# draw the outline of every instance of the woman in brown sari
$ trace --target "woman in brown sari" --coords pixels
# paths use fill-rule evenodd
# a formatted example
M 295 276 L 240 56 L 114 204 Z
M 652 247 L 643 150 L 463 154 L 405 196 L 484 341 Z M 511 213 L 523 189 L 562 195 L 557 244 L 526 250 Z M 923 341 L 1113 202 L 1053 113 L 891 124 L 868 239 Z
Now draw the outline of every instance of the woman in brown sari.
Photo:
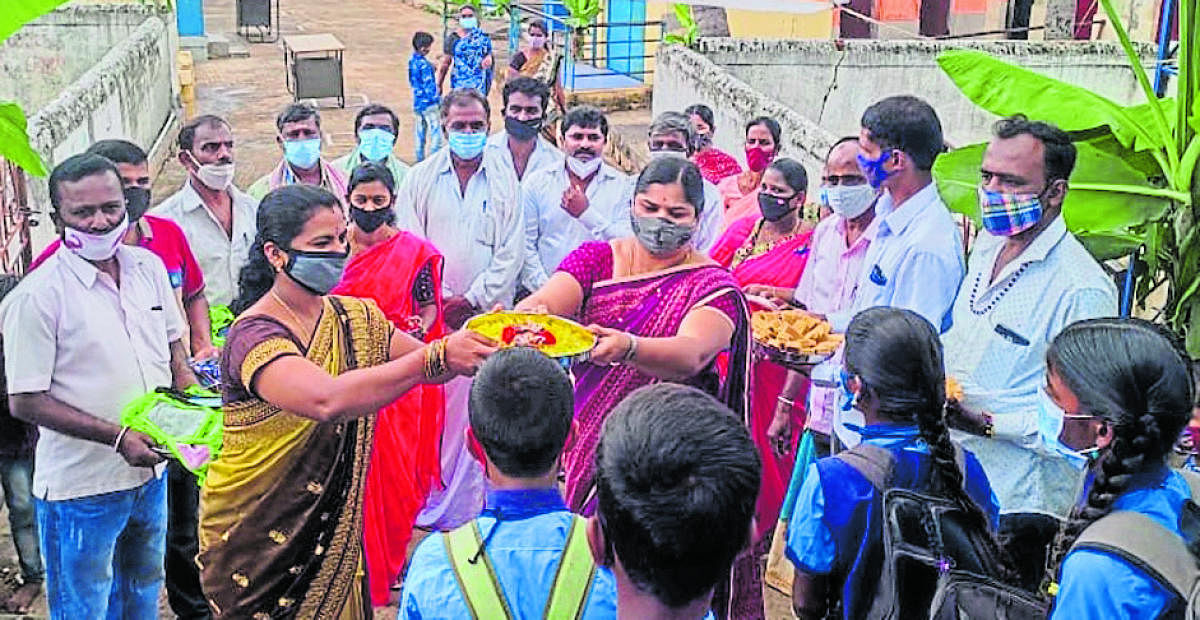
M 204 592 L 217 618 L 369 618 L 362 545 L 362 495 L 373 437 L 375 412 L 418 384 L 444 381 L 452 375 L 470 374 L 494 348 L 487 339 L 463 331 L 426 346 L 395 328 L 372 301 L 325 295 L 339 280 L 347 254 L 345 217 L 337 198 L 320 188 L 295 184 L 273 191 L 264 198 L 257 214 L 258 235 L 240 279 L 239 296 L 232 307 L 240 316 L 230 329 L 221 359 L 225 424 L 223 449 L 208 471 L 201 497 L 199 561 Z

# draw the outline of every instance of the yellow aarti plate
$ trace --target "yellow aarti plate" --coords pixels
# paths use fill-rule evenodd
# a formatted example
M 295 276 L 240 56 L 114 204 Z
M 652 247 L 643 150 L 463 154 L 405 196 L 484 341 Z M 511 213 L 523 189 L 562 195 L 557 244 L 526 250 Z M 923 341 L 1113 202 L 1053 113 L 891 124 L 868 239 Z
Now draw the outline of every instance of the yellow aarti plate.
M 569 358 L 573 361 L 583 361 L 596 345 L 596 336 L 582 326 L 571 320 L 547 314 L 500 312 L 476 316 L 468 321 L 465 327 L 500 343 L 502 347 L 521 346 L 533 346 L 551 358 Z

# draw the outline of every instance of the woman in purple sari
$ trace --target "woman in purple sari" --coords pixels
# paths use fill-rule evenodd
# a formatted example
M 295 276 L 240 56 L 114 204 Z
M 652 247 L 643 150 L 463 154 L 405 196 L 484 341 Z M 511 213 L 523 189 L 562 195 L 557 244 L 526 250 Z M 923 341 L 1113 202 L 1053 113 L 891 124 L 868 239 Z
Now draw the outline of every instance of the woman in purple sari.
M 747 410 L 749 323 L 745 299 L 734 277 L 691 244 L 704 203 L 702 175 L 695 165 L 681 158 L 660 158 L 652 161 L 638 178 L 630 216 L 634 236 L 605 242 L 586 242 L 568 256 L 545 285 L 517 306 L 518 311 L 540 311 L 577 318 L 598 335 L 598 343 L 589 362 L 576 366 L 575 419 L 578 425 L 575 445 L 563 455 L 568 505 L 575 511 L 590 515 L 594 510 L 594 458 L 603 423 L 613 408 L 633 390 L 653 382 L 666 381 L 690 384 L 714 394 L 744 420 Z M 734 609 L 729 609 L 728 595 L 713 599 L 729 617 L 748 618 L 762 617 L 761 581 L 753 568 L 733 575 Z M 731 353 L 728 377 L 722 386 L 713 361 L 723 350 Z

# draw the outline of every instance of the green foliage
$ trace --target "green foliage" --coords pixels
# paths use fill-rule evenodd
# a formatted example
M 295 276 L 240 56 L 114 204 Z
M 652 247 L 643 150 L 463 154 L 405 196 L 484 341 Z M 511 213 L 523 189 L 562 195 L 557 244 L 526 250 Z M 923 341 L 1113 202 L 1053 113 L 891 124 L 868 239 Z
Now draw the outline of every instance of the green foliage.
M 678 44 L 690 47 L 694 45 L 698 38 L 699 28 L 697 23 L 694 17 L 691 5 L 680 3 L 673 4 L 674 13 L 682 28 L 682 33 L 671 32 L 664 37 L 664 42 L 671 44 Z
M 27 126 L 25 114 L 16 102 L 0 101 L 0 156 L 36 176 L 45 176 L 47 172 L 41 157 L 32 147 L 26 130 Z M 48 12 L 67 0 L 0 0 L 0 44 L 27 23 Z
M 1185 335 L 1190 354 L 1200 357 L 1200 191 L 1196 166 L 1200 159 L 1200 111 L 1196 104 L 1200 91 L 1200 48 L 1194 39 L 1200 26 L 1200 11 L 1193 0 L 1176 0 L 1180 17 L 1177 98 L 1160 100 L 1153 92 L 1151 82 L 1111 0 L 1100 0 L 1147 102 L 1126 107 L 1085 89 L 1009 64 L 977 51 L 955 50 L 940 54 L 938 63 L 967 97 L 988 112 L 1002 116 L 1019 113 L 1055 124 L 1071 133 L 1080 152 L 1063 210 L 1066 223 L 1099 259 L 1121 256 L 1141 246 L 1151 273 L 1137 290 L 1141 304 L 1152 291 L 1151 281 L 1167 283 L 1166 322 Z M 951 209 L 979 219 L 975 191 L 985 144 L 961 148 L 938 159 L 933 170 L 941 193 Z
M 584 28 L 593 24 L 603 9 L 602 0 L 563 0 L 563 6 L 567 9 L 569 16 L 563 21 L 568 25 L 576 30 Z

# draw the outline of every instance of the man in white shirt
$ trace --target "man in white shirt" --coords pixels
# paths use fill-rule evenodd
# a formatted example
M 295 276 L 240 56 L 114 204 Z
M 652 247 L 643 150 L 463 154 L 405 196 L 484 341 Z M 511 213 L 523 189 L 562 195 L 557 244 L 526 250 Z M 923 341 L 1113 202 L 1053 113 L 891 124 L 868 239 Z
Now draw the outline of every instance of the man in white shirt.
M 181 128 L 178 137 L 179 161 L 189 174 L 189 178 L 178 192 L 169 197 L 153 210 L 153 214 L 174 221 L 183 231 L 206 280 L 205 295 L 210 305 L 229 305 L 236 296 L 239 276 L 256 234 L 257 201 L 233 186 L 235 166 L 233 137 L 230 126 L 220 117 L 205 115 L 191 120 Z
M 656 117 L 650 125 L 647 144 L 651 157 L 672 156 L 690 158 L 694 153 L 693 127 L 688 117 L 680 112 L 665 112 Z M 719 239 L 724 231 L 724 205 L 720 194 L 715 185 L 704 180 L 704 194 L 705 202 L 701 217 L 693 242 L 696 249 L 707 254 Z M 627 192 L 627 204 L 632 205 L 636 176 L 631 179 Z
M 520 185 L 515 175 L 493 150 L 485 150 L 490 112 L 488 101 L 475 89 L 456 89 L 443 97 L 441 114 L 449 145 L 413 167 L 397 192 L 396 209 L 399 227 L 429 240 L 444 255 L 443 310 L 445 321 L 456 330 L 472 316 L 498 305 L 511 306 L 525 251 L 524 227 L 520 199 Z M 461 524 L 477 516 L 482 505 L 482 469 L 466 448 L 463 432 L 467 425 L 467 399 L 470 388 L 470 378 L 458 378 L 446 384 L 446 411 L 442 442 L 442 466 L 445 489 L 433 491 L 426 509 L 418 518 L 418 524 L 447 529 Z
M 603 157 L 609 126 L 603 112 L 591 106 L 578 106 L 568 111 L 561 124 L 563 143 L 568 155 L 558 166 L 531 174 L 521 185 L 525 224 L 525 261 L 522 270 L 522 285 L 531 292 L 542 286 L 565 257 L 586 240 L 607 240 L 632 234 L 630 222 L 630 204 L 627 199 L 629 177 L 605 163 Z
M 502 91 L 505 128 L 490 137 L 486 148 L 510 169 L 519 180 L 524 180 L 541 170 L 560 166 L 564 157 L 561 151 L 540 135 L 551 95 L 549 87 L 542 81 L 529 77 L 519 76 L 506 83 Z
M 54 618 L 155 618 L 162 584 L 166 526 L 166 483 L 159 448 L 149 437 L 120 425 L 121 412 L 128 402 L 159 387 L 184 388 L 195 383 L 181 339 L 183 324 L 163 262 L 149 251 L 120 242 L 129 225 L 119 172 L 109 159 L 86 153 L 68 158 L 56 167 L 49 180 L 53 219 L 63 240 L 60 249 L 20 283 L 0 307 L 10 403 L 14 417 L 41 427 L 33 486 L 41 547 L 47 560 L 47 599 Z
M 1063 423 L 1062 414 L 1044 394 L 1045 355 L 1051 341 L 1065 326 L 1083 319 L 1112 316 L 1117 314 L 1117 290 L 1113 281 L 1067 229 L 1061 213 L 1076 155 L 1070 136 L 1052 125 L 1019 116 L 999 121 L 983 158 L 979 191 L 983 228 L 973 247 L 966 275 L 954 305 L 953 326 L 944 337 L 947 373 L 962 385 L 964 396 L 949 421 L 972 434 L 956 434 L 961 443 L 977 455 L 1000 502 L 1002 514 L 1037 512 L 1065 517 L 1076 497 L 1078 476 L 1071 463 L 1081 469 L 1087 460 L 1062 447 L 1057 438 Z M 1039 440 L 1039 427 L 1046 429 Z

